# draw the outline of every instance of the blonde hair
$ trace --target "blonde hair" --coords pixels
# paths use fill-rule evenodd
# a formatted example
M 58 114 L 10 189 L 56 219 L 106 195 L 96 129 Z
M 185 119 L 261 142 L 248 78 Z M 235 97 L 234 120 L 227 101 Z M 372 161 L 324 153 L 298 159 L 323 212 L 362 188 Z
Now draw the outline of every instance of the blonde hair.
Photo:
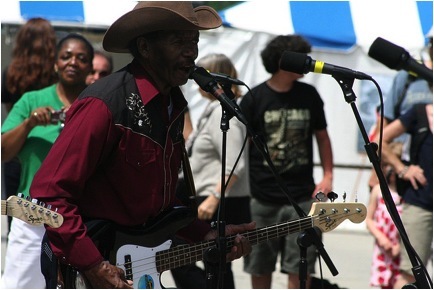
M 238 74 L 236 69 L 234 65 L 230 59 L 226 55 L 222 54 L 215 53 L 211 53 L 203 57 L 197 61 L 197 65 L 202 67 L 209 71 L 209 72 L 225 74 L 233 78 L 238 78 Z M 233 84 L 232 90 L 236 98 L 241 97 L 241 91 L 239 87 Z

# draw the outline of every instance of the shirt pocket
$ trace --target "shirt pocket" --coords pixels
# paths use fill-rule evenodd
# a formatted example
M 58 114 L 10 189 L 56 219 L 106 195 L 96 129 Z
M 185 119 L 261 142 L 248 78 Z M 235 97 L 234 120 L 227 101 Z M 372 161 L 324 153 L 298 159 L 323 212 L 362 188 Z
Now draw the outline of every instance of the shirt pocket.
M 151 149 L 146 149 L 148 150 L 144 150 L 138 151 L 140 152 L 129 150 L 131 151 L 127 151 L 126 156 L 126 162 L 134 168 L 139 171 L 141 171 L 145 169 L 148 165 L 155 163 L 156 159 L 156 154 L 155 150 Z

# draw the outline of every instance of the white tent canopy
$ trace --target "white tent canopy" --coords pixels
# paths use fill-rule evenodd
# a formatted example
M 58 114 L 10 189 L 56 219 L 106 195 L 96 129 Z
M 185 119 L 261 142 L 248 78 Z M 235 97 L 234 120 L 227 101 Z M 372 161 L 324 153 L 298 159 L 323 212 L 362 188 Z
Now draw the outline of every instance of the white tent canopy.
M 264 32 L 276 35 L 297 33 L 306 37 L 318 49 L 341 50 L 352 50 L 356 45 L 365 49 L 369 47 L 376 37 L 380 36 L 392 42 L 412 50 L 421 47 L 425 42 L 424 36 L 432 26 L 432 1 L 399 0 L 401 1 L 390 0 L 307 1 L 258 0 L 248 1 L 219 12 L 226 26 L 257 32 Z M 65 1 L 34 1 L 8 0 L 1 3 L 0 18 L 2 23 L 21 24 L 31 17 L 43 17 L 57 24 L 95 28 L 107 28 L 119 17 L 133 8 L 137 1 L 129 0 L 87 0 Z
M 424 34 L 428 32 L 432 25 L 432 1 L 402 0 L 398 2 L 385 0 L 375 1 L 358 0 L 344 1 L 288 1 L 277 0 L 273 1 L 247 1 L 220 12 L 225 25 L 235 28 L 274 34 L 291 34 L 296 33 L 305 36 L 317 49 L 340 50 L 350 50 L 357 46 L 361 47 L 366 51 L 375 39 L 380 36 L 392 42 L 410 49 L 420 48 L 425 42 Z

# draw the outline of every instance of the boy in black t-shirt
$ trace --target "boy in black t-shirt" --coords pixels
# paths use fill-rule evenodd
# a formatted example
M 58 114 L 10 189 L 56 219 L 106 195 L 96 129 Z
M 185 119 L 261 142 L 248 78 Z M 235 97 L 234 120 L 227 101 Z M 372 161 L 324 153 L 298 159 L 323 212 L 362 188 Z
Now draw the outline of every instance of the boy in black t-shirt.
M 281 55 L 286 50 L 303 53 L 309 53 L 311 48 L 309 43 L 299 35 L 284 35 L 274 38 L 261 53 L 262 60 L 267 71 L 272 74 L 271 78 L 252 89 L 252 94 L 245 95 L 240 106 L 253 130 L 265 138 L 271 159 L 292 197 L 305 212 L 309 212 L 316 194 L 320 191 L 326 193 L 331 192 L 333 175 L 333 156 L 321 97 L 313 86 L 298 81 L 302 75 L 279 69 Z M 252 220 L 256 221 L 258 227 L 266 226 L 288 220 L 299 219 L 298 215 L 285 194 L 279 187 L 273 174 L 266 162 L 255 146 L 250 146 L 250 179 L 252 199 L 251 204 Z M 244 270 L 251 274 L 252 288 L 270 288 L 278 254 L 281 254 L 281 271 L 288 274 L 288 288 L 299 288 L 299 269 L 300 253 L 296 233 L 285 237 L 257 245 L 246 259 Z M 313 134 L 318 144 L 319 152 L 324 174 L 323 179 L 315 185 L 313 175 Z M 307 252 L 308 274 L 313 273 L 315 268 L 315 247 L 308 247 Z M 307 289 L 310 281 L 308 276 Z

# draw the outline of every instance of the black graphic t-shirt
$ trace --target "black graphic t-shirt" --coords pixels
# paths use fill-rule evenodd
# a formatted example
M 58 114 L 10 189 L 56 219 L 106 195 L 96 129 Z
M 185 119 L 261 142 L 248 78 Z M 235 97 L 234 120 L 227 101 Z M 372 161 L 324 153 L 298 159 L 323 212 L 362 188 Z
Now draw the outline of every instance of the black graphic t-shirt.
M 317 91 L 313 86 L 300 82 L 295 82 L 293 87 L 289 92 L 281 93 L 275 92 L 264 82 L 253 89 L 251 94 L 244 96 L 240 106 L 254 132 L 265 139 L 271 159 L 275 167 L 285 182 L 292 197 L 297 201 L 301 201 L 309 199 L 314 189 L 313 170 L 313 134 L 315 130 L 325 129 L 327 125 L 323 108 L 323 103 Z M 250 147 L 250 179 L 252 196 L 263 201 L 275 203 L 289 203 L 288 199 L 279 187 L 268 165 L 253 143 Z

